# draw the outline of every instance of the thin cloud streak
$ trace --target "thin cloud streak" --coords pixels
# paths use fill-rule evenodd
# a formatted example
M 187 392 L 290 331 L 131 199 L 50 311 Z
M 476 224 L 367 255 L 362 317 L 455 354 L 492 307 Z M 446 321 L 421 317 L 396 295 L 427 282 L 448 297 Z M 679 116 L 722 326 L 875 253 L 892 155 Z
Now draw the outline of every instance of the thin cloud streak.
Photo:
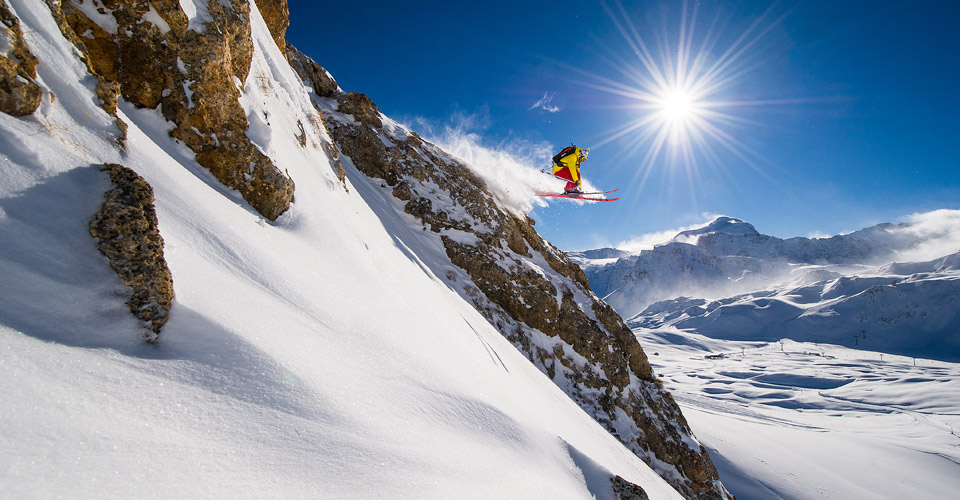
M 541 109 L 550 113 L 556 113 L 560 111 L 559 107 L 551 104 L 553 100 L 556 93 L 551 93 L 545 92 L 542 98 L 532 105 L 528 110 Z

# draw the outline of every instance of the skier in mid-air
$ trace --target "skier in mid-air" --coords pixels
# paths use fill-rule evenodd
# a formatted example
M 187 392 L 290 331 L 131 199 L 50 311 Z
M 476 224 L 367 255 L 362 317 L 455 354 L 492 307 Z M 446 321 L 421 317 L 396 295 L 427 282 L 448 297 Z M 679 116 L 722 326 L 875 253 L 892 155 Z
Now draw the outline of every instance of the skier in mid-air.
M 580 168 L 580 164 L 588 159 L 589 148 L 583 149 L 571 144 L 571 146 L 565 148 L 552 158 L 554 163 L 552 170 L 553 175 L 557 177 L 568 181 L 565 188 L 564 195 L 579 195 L 583 193 L 580 189 L 581 183 Z
M 572 144 L 565 148 L 552 158 L 553 162 L 552 173 L 542 169 L 542 172 L 567 181 L 565 190 L 562 194 L 554 193 L 536 192 L 537 197 L 570 198 L 584 201 L 597 202 L 607 202 L 620 200 L 617 198 L 607 198 L 603 195 L 619 191 L 619 188 L 607 191 L 584 192 L 580 189 L 581 185 L 580 164 L 588 159 L 589 148 L 583 149 Z

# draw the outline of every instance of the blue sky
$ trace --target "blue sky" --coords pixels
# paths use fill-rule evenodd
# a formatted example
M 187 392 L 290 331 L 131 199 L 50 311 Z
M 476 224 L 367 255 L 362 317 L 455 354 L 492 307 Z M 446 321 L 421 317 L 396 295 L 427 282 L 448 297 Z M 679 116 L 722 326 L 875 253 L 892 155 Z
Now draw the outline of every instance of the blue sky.
M 572 143 L 592 149 L 582 174 L 597 188 L 621 188 L 620 201 L 582 206 L 564 201 L 537 208 L 531 213 L 542 235 L 566 251 L 613 245 L 648 234 L 704 222 L 712 213 L 733 216 L 754 224 L 761 232 L 783 237 L 836 234 L 881 222 L 898 222 L 909 214 L 944 208 L 960 209 L 960 103 L 957 90 L 960 77 L 960 6 L 953 2 L 813 1 L 788 2 L 734 1 L 672 2 L 641 1 L 465 2 L 310 2 L 290 0 L 291 25 L 286 38 L 329 70 L 344 90 L 367 93 L 385 114 L 405 123 L 437 127 L 454 126 L 476 135 L 485 148 L 525 155 L 528 163 L 548 168 L 550 150 Z M 676 116 L 635 129 L 631 126 L 665 111 L 657 99 L 676 93 L 685 104 Z M 658 70 L 665 77 L 664 94 L 649 83 Z M 667 140 L 657 149 L 656 139 L 662 129 Z M 678 63 L 678 54 L 687 54 L 686 64 Z

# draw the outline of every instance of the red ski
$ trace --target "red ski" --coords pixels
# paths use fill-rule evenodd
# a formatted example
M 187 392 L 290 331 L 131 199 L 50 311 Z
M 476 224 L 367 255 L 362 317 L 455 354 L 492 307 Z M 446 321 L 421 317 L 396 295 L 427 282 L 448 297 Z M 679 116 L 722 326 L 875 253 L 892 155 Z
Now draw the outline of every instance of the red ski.
M 536 193 L 537 196 L 544 197 L 551 197 L 573 199 L 588 201 L 599 201 L 601 202 L 616 201 L 620 198 L 594 198 L 587 195 L 595 195 L 606 194 L 618 190 L 612 190 L 614 191 L 592 193 L 570 194 L 540 193 Z

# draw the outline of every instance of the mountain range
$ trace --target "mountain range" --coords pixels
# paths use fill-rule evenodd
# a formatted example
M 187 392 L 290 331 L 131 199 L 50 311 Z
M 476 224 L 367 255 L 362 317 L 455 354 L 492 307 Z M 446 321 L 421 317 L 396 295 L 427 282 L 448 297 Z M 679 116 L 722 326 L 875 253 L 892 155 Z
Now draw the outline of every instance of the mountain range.
M 584 268 L 593 290 L 624 315 L 632 326 L 655 327 L 667 325 L 692 329 L 702 334 L 732 339 L 824 341 L 840 345 L 865 346 L 894 353 L 957 360 L 957 326 L 960 322 L 960 287 L 957 252 L 919 262 L 895 262 L 899 256 L 914 255 L 930 241 L 928 233 L 918 228 L 919 223 L 882 224 L 830 238 L 779 238 L 759 233 L 751 224 L 729 217 L 720 217 L 701 227 L 680 232 L 669 241 L 633 255 L 611 249 L 570 253 Z

